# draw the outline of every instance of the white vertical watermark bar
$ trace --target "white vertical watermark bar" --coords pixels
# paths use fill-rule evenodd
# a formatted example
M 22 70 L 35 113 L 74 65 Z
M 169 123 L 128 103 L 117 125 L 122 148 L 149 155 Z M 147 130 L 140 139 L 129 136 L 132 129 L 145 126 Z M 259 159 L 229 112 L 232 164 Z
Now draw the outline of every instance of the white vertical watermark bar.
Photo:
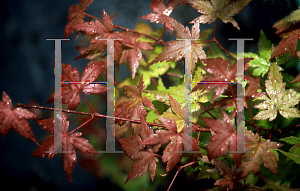
M 192 96 L 191 91 L 192 87 L 191 76 L 192 55 L 192 50 L 191 41 L 194 40 L 198 40 L 196 39 L 181 39 L 179 40 L 184 40 L 185 46 L 185 75 L 184 80 L 185 84 L 184 91 L 184 95 L 185 105 L 183 111 L 184 109 L 184 126 L 183 130 L 184 136 L 184 151 L 174 151 L 177 153 L 201 153 L 201 151 L 192 151 L 192 136 L 187 135 L 192 133 L 192 127 L 191 120 L 192 122 L 191 116 L 192 118 L 191 111 Z
M 243 86 L 244 82 L 245 71 L 244 64 L 244 48 L 245 40 L 254 40 L 252 39 L 228 39 L 231 40 L 236 40 L 237 42 L 237 71 L 236 75 L 237 87 L 237 94 L 236 98 L 237 102 L 236 126 L 237 134 L 236 133 L 237 139 L 237 150 L 235 151 L 229 151 L 229 153 L 246 153 L 248 152 L 252 153 L 252 151 L 245 151 L 245 122 L 244 118 L 245 118 L 244 112 L 244 108 L 245 94 Z M 242 79 L 243 80 L 238 80 L 238 79 Z
M 69 153 L 72 151 L 62 151 L 62 106 L 61 85 L 61 75 L 62 65 L 61 67 L 62 59 L 62 48 L 61 44 L 62 40 L 71 40 L 69 39 L 45 39 L 48 40 L 53 40 L 55 41 L 54 48 L 54 53 L 55 57 L 54 62 L 55 86 L 54 107 L 54 151 L 44 151 L 47 153 Z
M 97 39 L 100 40 L 106 40 L 107 42 L 107 88 L 111 91 L 107 91 L 107 116 L 115 116 L 115 84 L 114 55 L 114 40 L 123 40 L 121 39 Z M 123 153 L 123 151 L 115 151 L 115 119 L 113 118 L 107 117 L 106 120 L 106 130 L 107 134 L 106 147 L 106 151 L 98 151 L 98 153 Z

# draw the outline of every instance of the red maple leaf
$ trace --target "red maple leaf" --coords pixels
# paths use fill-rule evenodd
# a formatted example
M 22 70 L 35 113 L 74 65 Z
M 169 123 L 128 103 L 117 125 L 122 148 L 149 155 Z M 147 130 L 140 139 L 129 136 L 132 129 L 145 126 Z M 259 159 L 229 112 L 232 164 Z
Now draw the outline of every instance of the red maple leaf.
M 103 19 L 101 22 L 97 20 L 89 22 L 83 22 L 75 25 L 73 28 L 87 33 L 92 36 L 93 36 L 92 40 L 90 42 L 92 43 L 83 54 L 75 58 L 75 60 L 79 58 L 81 58 L 93 55 L 98 53 L 99 52 L 104 52 L 106 47 L 107 41 L 104 39 L 121 39 L 123 40 L 114 41 L 116 61 L 121 55 L 121 51 L 120 46 L 121 46 L 120 42 L 123 42 L 130 43 L 130 40 L 126 38 L 127 37 L 118 31 L 113 32 L 114 26 L 114 24 L 113 24 L 111 19 L 107 14 L 105 10 L 103 10 Z
M 142 36 L 136 33 L 127 32 L 127 31 L 123 34 L 130 39 L 130 44 L 126 45 L 132 48 L 130 49 L 124 50 L 122 51 L 122 55 L 120 60 L 120 64 L 124 63 L 128 58 L 128 60 L 130 64 L 132 75 L 132 79 L 134 79 L 137 71 L 137 69 L 139 66 L 139 64 L 142 60 L 142 53 L 140 49 L 144 50 L 153 49 L 153 47 L 146 42 L 135 41 Z
M 190 127 L 192 126 L 183 128 L 179 131 L 179 129 L 180 125 L 177 126 L 175 121 L 172 121 L 163 117 L 159 116 L 159 117 L 166 129 L 170 130 L 169 131 L 165 130 L 156 130 L 155 133 L 157 134 L 152 134 L 141 143 L 142 144 L 147 145 L 164 144 L 170 142 L 165 148 L 163 152 L 162 159 L 162 160 L 165 164 L 167 161 L 167 165 L 166 170 L 168 174 L 176 165 L 179 162 L 182 155 L 183 154 L 179 151 L 182 151 L 183 146 L 186 148 L 192 148 L 193 151 L 199 151 L 200 149 L 199 144 L 198 146 L 197 140 L 190 136 L 186 137 L 185 136 L 184 130 L 187 128 L 192 128 Z M 174 102 L 170 105 L 176 106 L 176 109 L 172 107 L 172 110 L 177 110 L 178 112 L 178 107 L 179 103 L 173 98 L 170 96 L 170 102 Z M 180 107 L 180 113 L 183 113 L 183 111 Z M 193 127 L 192 131 L 196 130 Z M 184 139 L 187 138 L 186 140 Z
M 228 185 L 231 191 L 232 187 L 233 189 L 234 184 L 243 180 L 247 178 L 247 174 L 246 176 L 243 176 L 241 173 L 242 168 L 237 168 L 237 166 L 232 166 L 231 170 L 228 165 L 227 165 L 221 161 L 217 160 L 214 161 L 215 165 L 215 168 L 221 176 L 225 177 L 218 180 L 213 184 L 216 186 L 225 187 Z
M 140 130 L 141 137 L 136 133 L 128 137 L 119 140 L 121 147 L 125 152 L 127 156 L 131 158 L 133 160 L 137 160 L 137 162 L 133 164 L 132 168 L 125 182 L 125 184 L 129 181 L 134 179 L 137 177 L 141 177 L 147 170 L 148 165 L 149 167 L 149 171 L 151 178 L 152 182 L 154 179 L 156 167 L 156 162 L 158 162 L 158 160 L 154 155 L 154 153 L 158 152 L 159 149 L 161 145 L 160 144 L 156 145 L 141 145 L 140 143 L 147 138 L 152 134 L 153 134 L 153 130 L 149 129 L 149 128 L 146 123 L 145 119 L 141 114 L 141 132 Z
M 130 119 L 136 120 L 140 120 L 140 115 L 146 116 L 147 115 L 147 111 L 144 105 L 154 110 L 155 110 L 155 108 L 151 100 L 147 97 L 143 97 L 142 94 L 143 91 L 145 86 L 144 87 L 143 75 L 142 75 L 139 83 L 139 87 L 137 90 L 137 87 L 133 85 L 124 86 L 125 93 L 130 99 L 121 103 L 116 107 L 115 114 L 116 117 L 120 117 Z M 126 121 L 117 120 L 115 121 L 119 123 L 119 125 L 123 125 Z
M 74 5 L 69 8 L 69 11 L 67 19 L 69 20 L 69 22 L 65 27 L 65 32 L 64 30 L 65 36 L 64 34 L 65 38 L 67 38 L 72 34 L 74 30 L 74 26 L 77 24 L 84 22 L 85 15 L 83 14 L 85 10 L 86 10 L 90 3 L 92 3 L 93 0 L 80 0 L 81 6 L 78 4 Z M 78 35 L 76 35 L 76 39 L 77 39 Z
M 81 83 L 79 83 L 79 73 L 76 67 L 72 68 L 70 64 L 64 65 L 66 64 L 62 64 L 62 81 L 67 82 L 71 82 L 66 84 L 66 83 L 62 85 L 62 103 L 64 104 L 68 104 L 68 109 L 75 110 L 80 103 L 80 99 L 79 92 L 82 91 L 86 93 L 88 96 L 91 92 L 93 94 L 97 94 L 106 92 L 107 88 L 101 85 L 102 84 L 91 83 L 89 83 L 94 81 L 98 78 L 99 74 L 104 73 L 106 70 L 106 63 L 103 61 L 100 61 L 87 65 L 83 71 L 81 78 Z M 48 99 L 46 103 L 50 103 L 54 102 L 54 95 L 56 94 L 52 94 Z M 73 83 L 76 82 L 78 83 Z
M 225 155 L 228 150 L 232 151 L 236 151 L 237 147 L 236 146 L 236 134 L 232 125 L 231 121 L 225 113 L 223 111 L 223 122 L 218 119 L 215 120 L 202 117 L 201 116 L 202 119 L 205 123 L 207 127 L 211 129 L 216 135 L 213 135 L 210 139 L 211 142 L 207 144 L 207 155 L 209 159 L 213 159 L 217 158 L 221 155 Z
M 27 119 L 29 119 L 37 117 L 36 115 L 25 109 L 23 109 L 19 107 L 12 109 L 12 102 L 8 95 L 3 91 L 2 101 L 0 101 L 0 133 L 4 136 L 5 136 L 13 129 L 17 132 L 22 136 L 37 143 L 36 139 L 33 134 L 32 130 L 27 121 Z
M 247 81 L 248 82 L 245 89 L 245 101 L 250 100 L 252 100 L 265 94 L 265 92 L 256 92 L 259 88 L 259 83 L 260 79 L 258 78 L 252 78 L 248 76 L 244 76 Z M 226 95 L 231 97 L 222 98 L 221 100 L 217 101 L 210 105 L 209 106 L 208 108 L 219 108 L 223 109 L 232 107 L 232 106 L 236 105 L 236 102 L 232 95 L 231 91 L 225 91 L 223 95 Z M 236 115 L 236 113 L 237 107 L 235 107 L 233 112 L 232 113 L 231 119 L 233 119 Z M 236 99 L 243 99 L 244 95 L 244 93 L 242 92 L 238 94 L 238 98 Z M 241 105 L 239 105 L 239 111 L 240 113 L 243 108 L 244 110 L 244 103 Z M 234 86 L 233 92 L 236 92 L 236 86 Z M 248 108 L 248 104 L 246 102 L 245 107 Z
M 187 5 L 189 1 L 185 0 L 172 0 L 167 3 L 167 6 L 165 5 L 164 0 L 151 0 L 152 4 L 151 3 L 150 7 L 153 12 L 151 13 L 141 17 L 143 19 L 151 21 L 149 22 L 154 22 L 164 24 L 167 29 L 170 33 L 172 36 L 173 34 L 173 29 L 170 24 L 168 20 L 169 16 L 174 8 L 180 4 L 183 3 Z
M 61 141 L 62 145 L 62 151 L 67 151 L 70 153 L 62 152 L 64 170 L 71 183 L 72 181 L 72 177 L 71 175 L 74 168 L 74 162 L 77 162 L 77 158 L 76 153 L 74 147 L 80 151 L 86 153 L 94 154 L 98 155 L 98 153 L 88 141 L 87 139 L 80 137 L 83 133 L 78 132 L 71 134 L 68 133 L 69 123 L 67 120 L 67 115 L 63 112 L 61 117 L 62 125 L 62 131 L 57 133 L 61 133 L 61 139 L 54 140 L 54 136 L 51 136 L 45 141 L 40 145 L 38 147 L 30 156 L 36 156 L 50 159 L 54 157 L 57 153 L 57 151 L 54 151 L 54 145 Z M 48 119 L 36 121 L 51 134 L 54 134 L 54 123 L 56 121 L 52 118 Z
M 283 38 L 279 43 L 278 45 L 272 53 L 270 60 L 271 60 L 276 57 L 283 54 L 288 53 L 286 52 L 291 51 L 291 56 L 293 60 L 295 55 L 297 45 L 300 38 L 300 29 L 296 29 L 298 30 L 295 30 L 283 33 L 279 35 L 279 36 Z
M 196 40 L 191 40 L 192 64 L 192 69 L 193 71 L 195 67 L 195 63 L 197 63 L 199 58 L 200 60 L 205 59 L 206 55 L 202 47 L 197 41 L 200 36 L 200 28 L 199 22 L 196 22 L 193 26 L 191 32 L 188 27 L 184 27 L 181 23 L 172 18 L 168 18 L 169 22 L 176 32 L 177 39 L 178 38 L 183 39 L 194 39 Z M 180 41 L 176 40 L 176 41 L 172 40 L 174 41 L 168 41 L 167 44 L 168 46 L 164 47 L 163 52 L 152 61 L 151 62 L 147 67 L 155 63 L 164 61 L 168 62 L 172 60 L 175 62 L 179 61 L 181 59 L 185 56 L 185 50 L 186 48 L 185 41 L 180 40 Z
M 199 90 L 207 89 L 208 90 L 215 88 L 213 97 L 213 101 L 217 99 L 220 95 L 224 93 L 225 90 L 229 87 L 227 83 L 221 83 L 224 82 L 236 81 L 236 69 L 237 71 L 236 63 L 230 66 L 230 61 L 228 60 L 222 60 L 224 59 L 219 57 L 217 58 L 209 58 L 201 61 L 208 65 L 202 67 L 209 73 L 213 75 L 212 76 L 208 76 L 203 79 L 202 81 L 208 83 L 203 84 L 198 84 L 193 88 L 192 92 Z M 218 83 L 209 83 L 210 82 L 220 82 Z

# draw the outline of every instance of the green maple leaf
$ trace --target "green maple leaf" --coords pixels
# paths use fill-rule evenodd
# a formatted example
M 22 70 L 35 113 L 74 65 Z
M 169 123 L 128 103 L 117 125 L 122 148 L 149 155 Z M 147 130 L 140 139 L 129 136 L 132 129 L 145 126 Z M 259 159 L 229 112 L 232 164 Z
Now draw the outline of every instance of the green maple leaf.
M 157 100 L 158 101 L 163 102 L 167 105 L 171 106 L 170 102 L 169 95 L 173 97 L 179 104 L 182 109 L 186 105 L 184 92 L 187 91 L 185 92 L 189 91 L 183 87 L 185 86 L 179 85 L 176 87 L 171 87 L 168 89 L 162 89 L 158 91 L 156 90 L 145 90 L 143 91 L 149 94 L 144 94 L 144 96 L 149 96 L 149 99 L 153 101 Z M 197 103 L 197 102 L 201 102 L 201 99 L 203 99 L 203 95 L 201 98 L 201 94 L 200 91 L 197 91 L 192 93 L 188 96 L 191 101 L 190 111 L 192 112 L 192 120 L 190 121 L 197 121 L 200 114 L 200 107 Z M 181 116 L 177 114 L 180 112 L 176 112 L 177 116 Z M 168 115 L 170 114 L 166 114 L 164 115 Z M 180 119 L 180 118 L 181 117 L 177 118 Z
M 260 104 L 255 106 L 255 108 L 262 109 L 265 111 L 260 111 L 254 118 L 256 120 L 264 120 L 269 118 L 269 122 L 276 118 L 278 112 L 284 117 L 288 119 L 289 117 L 298 118 L 300 117 L 300 113 L 298 109 L 294 108 L 289 108 L 295 105 L 300 101 L 300 94 L 293 89 L 285 90 L 285 86 L 286 84 L 282 82 L 282 76 L 276 63 L 272 63 L 270 67 L 270 71 L 269 71 L 267 80 L 265 81 L 266 91 L 268 96 L 264 95 L 258 99 L 266 100 Z
M 253 70 L 253 75 L 256 76 L 260 76 L 260 75 L 264 76 L 268 71 L 271 64 L 271 61 L 269 61 L 271 57 L 271 52 L 272 44 L 270 40 L 268 40 L 263 31 L 262 29 L 260 32 L 260 36 L 258 44 L 258 51 L 259 55 L 254 53 L 245 53 L 245 57 L 248 58 L 255 58 L 249 62 L 248 65 L 251 67 L 258 67 Z M 284 55 L 276 59 L 278 65 L 285 63 L 289 58 L 288 55 Z M 280 70 L 283 70 L 281 67 Z
M 287 157 L 286 162 L 290 161 L 288 160 L 293 160 L 295 163 L 300 164 L 300 138 L 292 136 L 291 136 L 289 137 L 288 137 L 280 139 L 280 140 L 290 144 L 291 144 L 295 145 L 289 149 L 289 153 L 282 150 L 276 149 L 279 151 Z
M 193 8 L 198 9 L 198 12 L 204 14 L 197 18 L 192 21 L 191 23 L 195 23 L 198 19 L 201 23 L 213 23 L 217 18 L 221 19 L 224 23 L 231 22 L 235 28 L 236 27 L 239 31 L 240 29 L 237 23 L 232 16 L 233 16 L 240 12 L 251 0 L 242 0 L 234 2 L 230 2 L 230 0 L 213 0 L 209 1 L 203 0 L 189 0 Z

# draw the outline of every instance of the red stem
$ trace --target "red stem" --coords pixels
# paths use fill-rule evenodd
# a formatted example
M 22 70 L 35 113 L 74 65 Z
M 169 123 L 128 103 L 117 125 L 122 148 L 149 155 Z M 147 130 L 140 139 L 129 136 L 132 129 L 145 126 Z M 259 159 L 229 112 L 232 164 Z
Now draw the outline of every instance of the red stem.
M 191 162 L 182 166 L 180 166 L 175 175 L 170 185 L 167 190 L 168 191 L 169 191 L 174 181 L 180 170 L 195 163 L 199 161 L 194 161 L 192 162 Z
M 89 119 L 82 124 L 78 127 L 67 134 L 69 135 L 76 131 L 82 127 L 93 119 L 94 119 L 93 115 L 92 118 Z
M 93 113 L 97 113 L 95 111 L 90 104 L 82 92 L 81 90 L 80 92 L 86 102 L 89 106 Z
M 204 108 L 206 107 L 203 107 L 198 101 L 197 103 L 201 108 L 205 110 L 205 112 L 206 112 L 214 118 L 212 119 L 218 119 L 212 115 L 209 111 Z
M 136 123 L 141 123 L 141 121 L 139 120 L 135 120 L 124 118 L 117 117 L 104 115 L 103 114 L 95 113 L 90 113 L 82 112 L 71 110 L 65 110 L 64 109 L 60 110 L 61 112 L 71 113 L 83 115 L 89 115 L 93 117 L 111 118 L 115 119 L 116 120 L 121 120 Z M 53 111 L 56 109 L 54 108 L 38 106 L 30 105 L 18 104 L 14 107 L 32 108 L 47 110 L 51 110 Z M 162 124 L 158 124 L 154 123 L 146 122 L 147 125 L 155 126 L 166 127 Z

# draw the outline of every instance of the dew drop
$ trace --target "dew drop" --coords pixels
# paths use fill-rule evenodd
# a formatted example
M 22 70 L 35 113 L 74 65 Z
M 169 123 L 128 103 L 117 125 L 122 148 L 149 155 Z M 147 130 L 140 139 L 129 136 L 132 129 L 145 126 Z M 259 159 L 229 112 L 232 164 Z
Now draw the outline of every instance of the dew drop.
M 279 142 L 278 144 L 277 142 L 277 147 L 280 146 Z
M 277 102 L 277 98 L 276 97 L 274 101 L 275 101 L 276 104 Z
M 74 157 L 71 159 L 74 161 L 77 159 Z
M 277 82 L 277 79 L 275 79 L 274 82 Z
M 288 98 L 290 101 L 291 97 L 291 94 L 288 94 Z
M 219 149 L 222 151 L 220 152 L 224 152 L 224 148 Z
M 252 99 L 253 98 L 256 96 L 252 95 Z
M 269 153 L 271 151 L 268 150 L 267 152 Z
M 288 48 L 284 48 L 285 51 L 288 51 Z

